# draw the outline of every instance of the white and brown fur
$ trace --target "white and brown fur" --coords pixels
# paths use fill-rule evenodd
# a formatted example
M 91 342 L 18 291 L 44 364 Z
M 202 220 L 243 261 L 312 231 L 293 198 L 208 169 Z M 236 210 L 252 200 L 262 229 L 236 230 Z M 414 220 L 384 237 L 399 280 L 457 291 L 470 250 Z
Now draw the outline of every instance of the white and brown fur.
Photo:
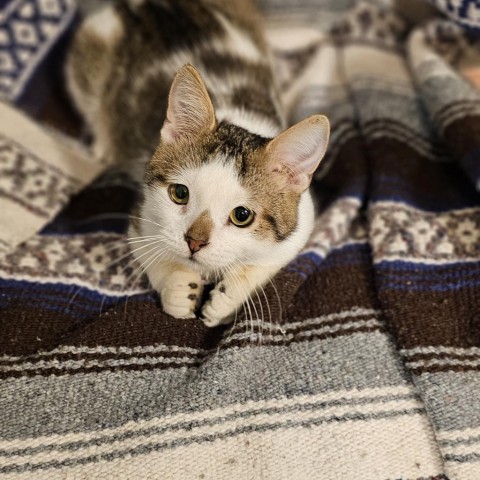
M 209 299 L 200 310 L 205 325 L 213 326 L 230 321 L 242 304 L 296 255 L 306 243 L 313 227 L 313 205 L 308 189 L 312 175 L 324 154 L 328 141 L 328 120 L 320 115 L 313 116 L 284 131 L 284 119 L 270 66 L 268 52 L 259 27 L 260 17 L 250 2 L 243 0 L 124 0 L 104 8 L 84 21 L 73 43 L 67 69 L 69 87 L 78 108 L 95 134 L 95 153 L 126 165 L 143 183 L 143 195 L 131 223 L 130 236 L 138 238 L 134 254 L 146 271 L 153 287 L 160 293 L 164 311 L 178 318 L 194 317 L 205 282 L 216 282 Z M 229 221 L 229 213 L 240 205 L 255 211 L 254 221 L 248 227 L 238 228 Z M 170 199 L 167 188 L 172 184 L 186 184 L 190 193 L 188 204 L 179 206 Z M 186 238 L 201 241 L 204 247 L 194 253 L 189 249 Z

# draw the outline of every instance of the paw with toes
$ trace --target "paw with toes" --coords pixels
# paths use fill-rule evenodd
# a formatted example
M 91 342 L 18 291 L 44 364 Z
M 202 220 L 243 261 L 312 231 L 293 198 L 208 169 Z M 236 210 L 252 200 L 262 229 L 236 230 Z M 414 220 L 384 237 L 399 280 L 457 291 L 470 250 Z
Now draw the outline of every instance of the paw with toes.
M 229 323 L 232 319 L 237 307 L 237 303 L 234 298 L 228 295 L 224 285 L 219 285 L 211 292 L 209 300 L 205 304 L 202 309 L 202 320 L 207 327 L 214 327 L 223 324 Z
M 195 272 L 177 271 L 166 277 L 164 284 L 166 286 L 160 291 L 163 309 L 166 313 L 176 318 L 183 319 L 195 317 L 195 311 L 200 300 L 203 288 L 203 282 L 200 275 Z

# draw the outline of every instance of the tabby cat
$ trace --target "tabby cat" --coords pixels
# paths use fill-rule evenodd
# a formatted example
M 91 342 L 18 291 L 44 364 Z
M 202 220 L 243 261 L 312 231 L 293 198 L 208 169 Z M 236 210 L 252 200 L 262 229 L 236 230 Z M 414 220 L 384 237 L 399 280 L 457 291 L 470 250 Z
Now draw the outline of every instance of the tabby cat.
M 95 155 L 123 164 L 141 184 L 143 193 L 131 221 L 130 236 L 143 245 L 134 249 L 134 254 L 161 298 L 164 311 L 177 318 L 194 318 L 205 284 L 214 282 L 215 286 L 201 309 L 201 319 L 211 327 L 230 321 L 244 302 L 299 253 L 313 229 L 314 213 L 312 200 L 308 190 L 312 175 L 325 153 L 329 135 L 329 124 L 325 116 L 314 115 L 285 130 L 285 120 L 271 67 L 269 53 L 260 27 L 261 17 L 249 0 L 120 0 L 101 9 L 84 20 L 75 36 L 67 64 L 67 82 L 75 103 L 94 135 Z

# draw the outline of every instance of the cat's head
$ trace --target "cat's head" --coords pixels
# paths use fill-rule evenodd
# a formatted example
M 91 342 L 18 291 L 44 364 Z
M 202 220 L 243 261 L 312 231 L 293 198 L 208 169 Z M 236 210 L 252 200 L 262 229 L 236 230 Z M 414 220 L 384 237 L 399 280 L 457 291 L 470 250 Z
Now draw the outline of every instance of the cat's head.
M 272 257 L 298 252 L 303 246 L 312 228 L 311 200 L 307 191 L 313 174 L 326 150 L 329 134 L 329 125 L 326 117 L 319 115 L 312 116 L 293 126 L 272 139 L 259 136 L 235 125 L 217 121 L 212 103 L 202 78 L 192 66 L 186 65 L 179 70 L 171 87 L 166 120 L 161 130 L 160 143 L 146 170 L 144 196 L 141 215 L 145 220 L 140 221 L 137 229 L 141 235 L 159 235 L 163 258 L 182 262 L 206 275 L 221 271 L 234 265 L 255 264 L 282 263 L 282 259 Z

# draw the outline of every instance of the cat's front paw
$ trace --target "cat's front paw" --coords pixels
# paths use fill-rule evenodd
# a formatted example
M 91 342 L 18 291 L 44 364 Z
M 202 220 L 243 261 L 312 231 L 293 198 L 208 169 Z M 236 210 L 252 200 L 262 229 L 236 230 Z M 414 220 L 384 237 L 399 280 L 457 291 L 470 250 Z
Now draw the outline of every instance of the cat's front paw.
M 237 302 L 232 296 L 228 295 L 224 285 L 220 283 L 210 294 L 210 298 L 204 305 L 202 309 L 202 320 L 206 326 L 213 327 L 230 322 L 237 308 Z
M 194 318 L 196 309 L 202 293 L 203 287 L 203 281 L 199 273 L 179 270 L 172 273 L 164 280 L 165 287 L 161 290 L 160 294 L 162 302 L 163 310 L 168 314 L 179 319 Z

